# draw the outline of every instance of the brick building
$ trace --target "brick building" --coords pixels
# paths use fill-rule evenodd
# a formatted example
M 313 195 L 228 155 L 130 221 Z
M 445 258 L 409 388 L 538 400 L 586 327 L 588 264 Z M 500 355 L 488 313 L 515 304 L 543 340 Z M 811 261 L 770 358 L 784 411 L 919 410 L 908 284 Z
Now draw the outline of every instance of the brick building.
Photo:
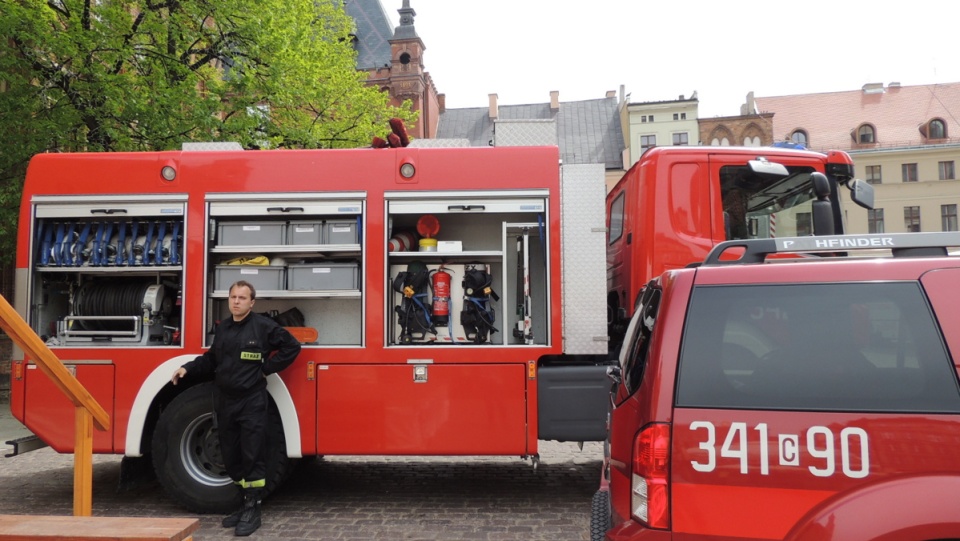
M 415 125 L 406 127 L 413 138 L 431 138 L 436 137 L 443 96 L 439 95 L 430 75 L 425 69 L 423 54 L 426 48 L 415 30 L 414 20 L 416 13 L 408 0 L 404 0 L 400 10 L 400 25 L 392 29 L 389 18 L 379 0 L 348 0 L 345 5 L 347 13 L 355 20 L 354 46 L 357 51 L 357 69 L 368 73 L 368 84 L 378 86 L 382 91 L 387 92 L 393 105 L 399 105 L 406 100 L 410 100 L 413 110 L 419 112 L 419 120 Z

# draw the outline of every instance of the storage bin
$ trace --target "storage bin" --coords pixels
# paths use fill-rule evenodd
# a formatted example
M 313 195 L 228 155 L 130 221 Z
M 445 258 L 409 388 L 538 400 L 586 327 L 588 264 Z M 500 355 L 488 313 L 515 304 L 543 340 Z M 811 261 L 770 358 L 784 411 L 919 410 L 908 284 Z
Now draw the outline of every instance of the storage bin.
M 318 221 L 295 221 L 287 224 L 286 244 L 291 245 L 318 245 L 323 244 L 322 236 L 323 226 L 322 222 Z
M 238 280 L 244 280 L 251 284 L 259 291 L 279 291 L 285 289 L 285 268 L 276 266 L 250 265 L 217 265 L 215 268 L 214 291 L 228 291 L 231 285 Z
M 323 244 L 359 244 L 357 227 L 358 223 L 356 218 L 352 219 L 336 220 L 328 220 L 324 222 L 323 233 Z
M 305 290 L 354 290 L 358 289 L 359 264 L 355 262 L 331 262 L 329 263 L 314 263 L 294 264 L 288 265 L 287 289 L 300 291 Z
M 284 229 L 286 224 L 282 222 L 220 222 L 218 226 L 218 246 L 278 246 L 284 244 Z

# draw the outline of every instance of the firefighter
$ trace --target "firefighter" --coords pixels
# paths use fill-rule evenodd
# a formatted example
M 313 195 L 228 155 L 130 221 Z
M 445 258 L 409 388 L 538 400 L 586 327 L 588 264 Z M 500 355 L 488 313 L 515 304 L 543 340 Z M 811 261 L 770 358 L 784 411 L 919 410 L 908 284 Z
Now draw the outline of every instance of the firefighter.
M 213 373 L 216 388 L 214 406 L 223 461 L 228 473 L 242 493 L 242 507 L 222 520 L 223 527 L 235 527 L 235 536 L 248 536 L 261 526 L 260 502 L 266 482 L 268 399 L 266 376 L 284 369 L 295 360 L 301 349 L 299 342 L 285 329 L 269 318 L 252 312 L 256 294 L 254 286 L 244 281 L 238 281 L 229 288 L 229 307 L 232 317 L 220 322 L 209 350 L 176 370 L 171 379 L 174 386 L 183 377 L 197 378 Z

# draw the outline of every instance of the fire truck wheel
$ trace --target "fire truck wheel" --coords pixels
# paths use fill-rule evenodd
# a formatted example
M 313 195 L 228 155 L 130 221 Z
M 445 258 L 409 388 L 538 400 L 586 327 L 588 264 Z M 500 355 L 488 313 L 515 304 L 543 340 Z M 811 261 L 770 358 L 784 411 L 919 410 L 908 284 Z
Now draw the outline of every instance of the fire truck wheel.
M 177 503 L 191 512 L 224 514 L 235 510 L 240 504 L 239 493 L 226 473 L 222 463 L 217 433 L 213 425 L 212 401 L 213 387 L 211 382 L 192 387 L 180 394 L 164 409 L 158 421 L 152 440 L 153 465 L 158 479 L 165 490 Z M 294 461 L 287 456 L 281 420 L 275 406 L 271 402 L 271 420 L 269 424 L 266 496 L 276 490 L 292 469 Z
M 606 533 L 610 528 L 611 524 L 610 495 L 608 491 L 604 490 L 595 493 L 592 499 L 592 508 L 590 528 L 590 537 L 591 541 L 603 541 Z

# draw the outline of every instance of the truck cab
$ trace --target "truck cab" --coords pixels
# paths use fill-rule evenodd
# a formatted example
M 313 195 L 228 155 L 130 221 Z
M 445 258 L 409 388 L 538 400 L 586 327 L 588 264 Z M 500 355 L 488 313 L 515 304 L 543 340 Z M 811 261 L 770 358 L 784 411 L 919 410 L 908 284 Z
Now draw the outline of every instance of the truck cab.
M 640 288 L 650 279 L 666 270 L 680 268 L 702 259 L 714 245 L 727 240 L 832 234 L 842 234 L 845 230 L 841 208 L 840 186 L 851 188 L 854 201 L 868 208 L 872 207 L 872 187 L 854 178 L 853 162 L 846 153 L 837 151 L 826 153 L 771 147 L 654 147 L 642 155 L 606 196 L 608 226 L 607 255 L 608 312 L 614 344 L 619 343 L 637 301 Z

